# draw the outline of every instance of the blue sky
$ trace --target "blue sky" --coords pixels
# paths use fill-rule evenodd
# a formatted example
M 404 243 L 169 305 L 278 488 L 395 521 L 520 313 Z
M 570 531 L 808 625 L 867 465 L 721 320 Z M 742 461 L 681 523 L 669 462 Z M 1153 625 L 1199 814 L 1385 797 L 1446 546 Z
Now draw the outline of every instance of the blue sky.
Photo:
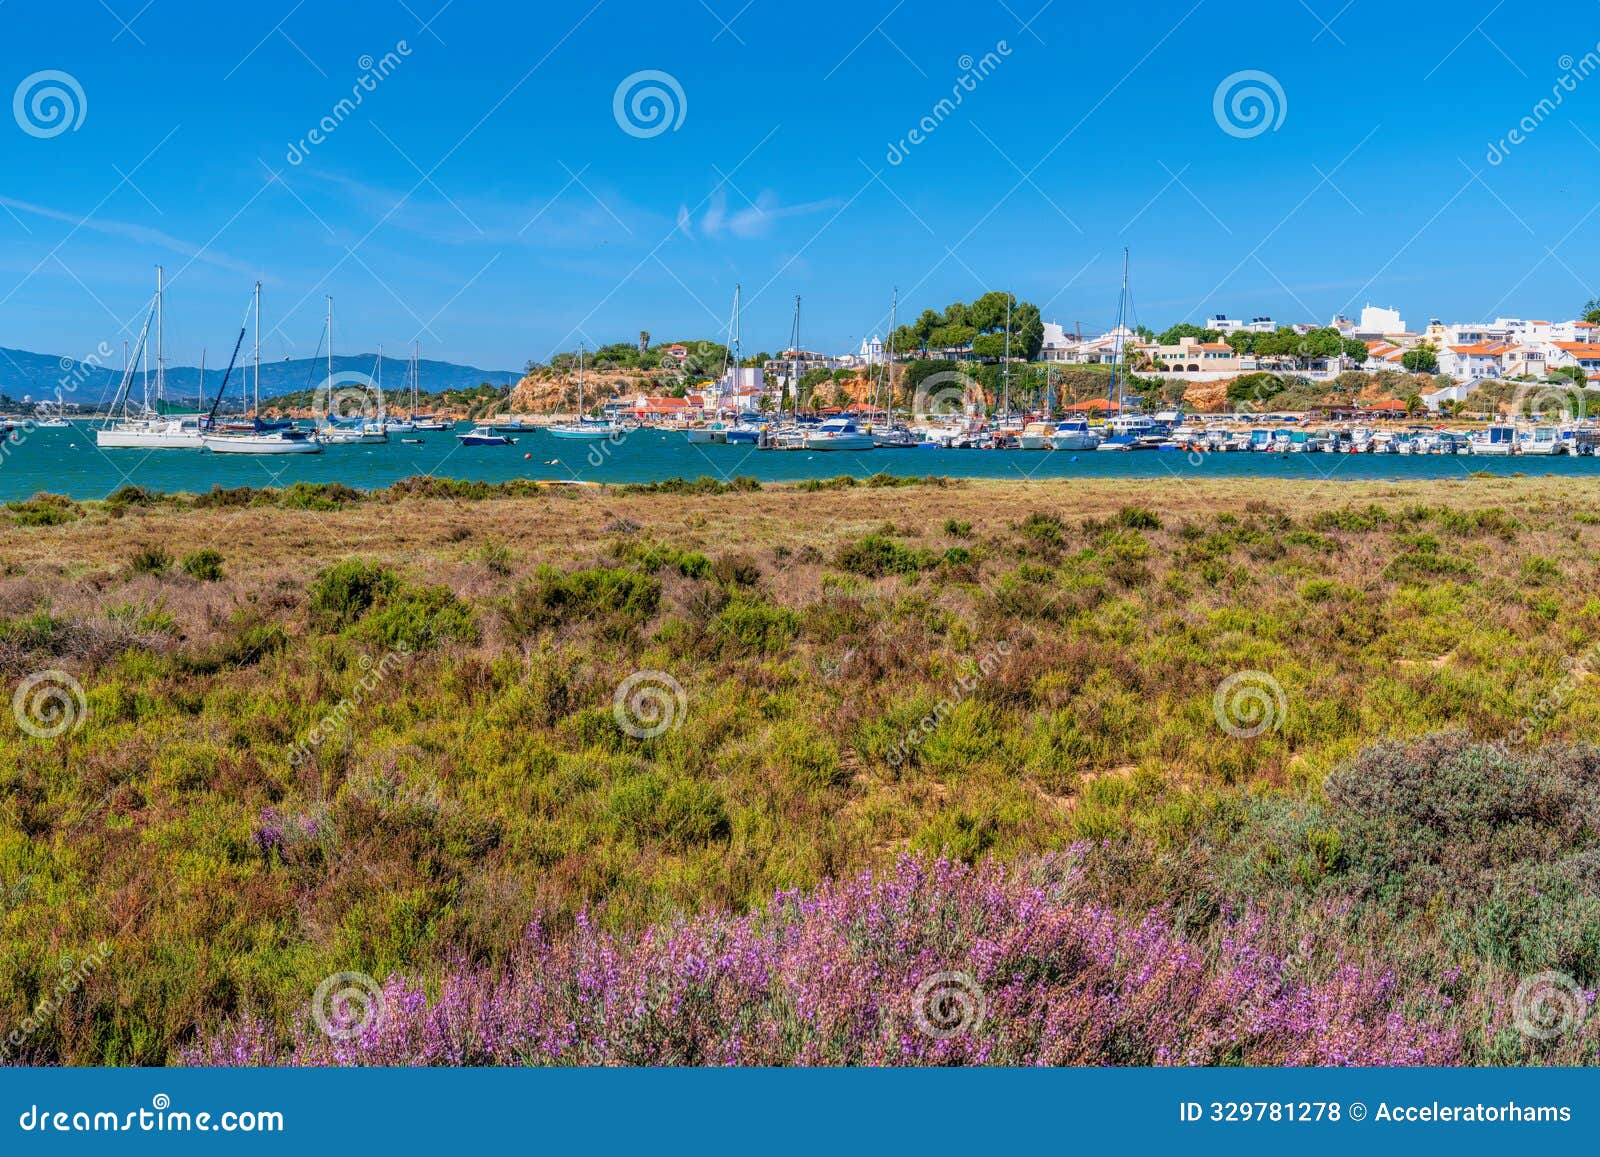
M 0 3 L 5 92 L 48 69 L 69 74 L 83 98 L 70 130 L 29 106 L 0 125 L 0 345 L 82 356 L 104 341 L 118 347 L 149 295 L 158 261 L 168 268 L 168 355 L 177 363 L 225 359 L 256 276 L 265 282 L 266 356 L 309 356 L 319 336 L 325 294 L 335 295 L 339 351 L 398 350 L 420 338 L 425 355 L 503 369 L 587 341 L 714 336 L 725 324 L 735 281 L 744 284 L 746 347 L 785 345 L 794 295 L 804 296 L 804 344 L 841 351 L 884 325 L 892 286 L 907 313 L 1007 287 L 1065 325 L 1101 329 L 1114 318 L 1122 247 L 1131 248 L 1135 315 L 1152 327 L 1220 312 L 1319 322 L 1367 303 L 1398 306 L 1408 320 L 1570 316 L 1592 292 L 1600 213 L 1600 75 L 1574 80 L 1600 40 L 1600 5 L 1440 3 L 1309 0 L 1257 7 L 1214 1 L 1089 6 L 1037 0 L 816 0 L 803 6 L 766 0 L 495 5 L 425 0 L 207 6 L 164 0 Z M 666 72 L 683 95 L 671 128 L 618 122 L 614 98 L 627 76 Z M 1218 85 L 1247 70 L 1270 74 L 1271 128 L 1217 117 Z M 387 54 L 393 62 L 352 110 L 333 110 Z M 889 158 L 924 117 L 936 127 Z M 337 126 L 315 145 L 307 134 L 330 115 Z M 959 108 L 935 109 L 968 76 Z M 1535 109 L 1560 88 L 1560 106 Z

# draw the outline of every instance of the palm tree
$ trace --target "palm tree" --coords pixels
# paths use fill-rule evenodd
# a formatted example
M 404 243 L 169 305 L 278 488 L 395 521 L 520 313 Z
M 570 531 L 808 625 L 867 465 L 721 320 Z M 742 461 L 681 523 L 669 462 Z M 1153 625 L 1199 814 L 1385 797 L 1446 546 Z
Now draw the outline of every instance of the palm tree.
M 1408 417 L 1413 417 L 1422 410 L 1424 404 L 1418 394 L 1412 393 L 1405 398 L 1404 402 L 1405 412 Z

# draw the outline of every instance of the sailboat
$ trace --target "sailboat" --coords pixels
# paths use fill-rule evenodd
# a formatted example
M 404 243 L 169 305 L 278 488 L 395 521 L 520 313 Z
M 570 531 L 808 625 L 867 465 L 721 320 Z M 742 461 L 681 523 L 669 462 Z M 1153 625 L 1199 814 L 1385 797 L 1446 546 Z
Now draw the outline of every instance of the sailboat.
M 288 426 L 262 423 L 259 418 L 260 348 L 260 281 L 254 287 L 250 310 L 246 318 L 253 316 L 255 333 L 253 357 L 255 406 L 250 419 L 237 422 L 217 423 L 216 416 L 246 331 L 243 325 L 234 352 L 214 400 L 202 439 L 203 448 L 210 452 L 267 455 L 320 453 L 323 446 L 314 433 Z
M 327 337 L 327 411 L 318 429 L 318 436 L 326 444 L 376 444 L 387 443 L 388 437 L 384 420 L 381 384 L 382 359 L 380 346 L 376 368 L 379 384 L 376 389 L 378 412 L 376 418 L 361 416 L 351 419 L 344 418 L 335 413 L 334 407 L 337 395 L 333 365 L 333 301 L 331 294 L 327 299 L 326 333 Z
M 386 425 L 387 431 L 404 433 L 409 432 L 442 431 L 450 429 L 452 424 L 432 414 L 419 412 L 419 344 L 415 343 L 410 362 L 408 375 L 410 383 L 411 405 L 410 411 L 406 417 L 398 420 L 389 420 Z
M 1127 330 L 1126 329 L 1128 290 L 1128 252 L 1125 248 L 1122 286 L 1116 335 L 1112 379 L 1108 387 L 1108 399 L 1114 397 L 1115 416 L 1110 420 L 1110 433 L 1096 449 L 1103 451 L 1126 451 L 1136 448 L 1142 438 L 1151 433 L 1155 424 L 1145 415 L 1131 415 L 1124 413 L 1123 396 Z
M 164 270 L 158 265 L 156 294 L 140 334 L 133 359 L 125 365 L 123 376 L 106 420 L 96 432 L 96 445 L 100 448 L 175 449 L 198 449 L 202 443 L 199 415 L 166 415 L 161 412 L 164 394 Z M 147 337 L 152 318 L 155 322 L 157 338 L 155 405 L 151 404 L 148 362 Z M 143 400 L 136 410 L 131 397 L 135 368 L 142 356 L 145 361 Z
M 877 399 L 887 417 L 886 425 L 882 428 L 875 428 L 872 432 L 875 447 L 882 449 L 896 449 L 913 448 L 922 445 L 922 439 L 903 424 L 897 425 L 893 419 L 894 386 L 893 381 L 894 349 L 894 332 L 897 322 L 898 293 L 896 288 L 892 301 L 889 325 L 889 334 L 881 383 L 882 396 Z
M 621 425 L 610 419 L 590 419 L 585 415 L 583 382 L 584 348 L 581 344 L 578 379 L 578 418 L 577 422 L 560 424 L 549 427 L 549 432 L 553 437 L 567 439 L 601 440 L 620 435 L 623 431 Z

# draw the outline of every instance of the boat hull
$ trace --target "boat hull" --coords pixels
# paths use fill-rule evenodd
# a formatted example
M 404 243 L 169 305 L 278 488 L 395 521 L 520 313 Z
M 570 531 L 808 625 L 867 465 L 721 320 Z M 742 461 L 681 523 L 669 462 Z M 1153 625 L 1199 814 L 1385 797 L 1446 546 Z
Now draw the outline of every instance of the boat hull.
M 809 436 L 806 443 L 807 449 L 817 451 L 856 451 L 871 450 L 875 448 L 875 444 L 870 434 L 818 434 Z
M 198 430 L 190 432 L 154 430 L 123 430 L 110 429 L 96 431 L 96 446 L 103 449 L 116 448 L 145 449 L 199 449 L 202 444 L 202 438 Z
M 205 437 L 201 440 L 206 450 L 213 453 L 227 453 L 263 455 L 311 454 L 322 452 L 322 442 L 313 437 L 291 439 L 264 435 L 216 435 Z

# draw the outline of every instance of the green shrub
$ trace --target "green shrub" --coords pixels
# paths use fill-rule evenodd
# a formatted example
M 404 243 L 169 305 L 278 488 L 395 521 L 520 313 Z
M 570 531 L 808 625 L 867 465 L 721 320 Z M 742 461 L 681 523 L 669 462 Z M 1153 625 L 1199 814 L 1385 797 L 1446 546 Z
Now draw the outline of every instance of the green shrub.
M 217 551 L 210 548 L 204 548 L 188 555 L 184 558 L 181 565 L 184 572 L 201 581 L 219 581 L 223 576 L 222 564 L 223 556 Z
M 385 566 L 352 558 L 340 561 L 322 572 L 310 588 L 312 616 L 326 629 L 338 629 L 351 625 L 370 609 L 378 599 L 396 590 L 399 584 L 397 576 Z
M 40 527 L 58 525 L 78 520 L 83 517 L 82 507 L 65 496 L 42 492 L 25 501 L 7 503 L 7 508 L 13 512 L 13 522 L 19 526 Z
M 930 568 L 937 564 L 937 556 L 925 549 L 906 547 L 881 534 L 870 534 L 852 543 L 843 544 L 836 555 L 835 562 L 842 570 L 870 577 L 880 577 L 887 574 L 911 575 Z
M 384 598 L 362 621 L 361 633 L 393 649 L 404 651 L 420 650 L 444 641 L 474 642 L 479 638 L 472 608 L 444 586 L 412 587 L 407 586 Z
M 130 569 L 133 574 L 163 575 L 169 571 L 173 564 L 173 556 L 160 546 L 147 546 L 141 548 L 130 558 Z
M 733 599 L 718 615 L 713 624 L 713 631 L 747 652 L 759 654 L 777 653 L 787 647 L 799 633 L 800 617 L 795 611 L 756 599 L 742 596 Z
M 504 614 L 508 627 L 520 638 L 541 629 L 587 618 L 604 618 L 627 624 L 640 624 L 656 612 L 660 604 L 661 584 L 654 577 L 626 567 L 592 567 L 565 573 L 552 566 L 542 566 L 536 573 L 533 581 L 520 589 L 505 603 Z
M 1157 515 L 1146 508 L 1129 506 L 1123 507 L 1118 511 L 1117 520 L 1123 528 L 1138 530 L 1159 530 L 1162 524 Z

